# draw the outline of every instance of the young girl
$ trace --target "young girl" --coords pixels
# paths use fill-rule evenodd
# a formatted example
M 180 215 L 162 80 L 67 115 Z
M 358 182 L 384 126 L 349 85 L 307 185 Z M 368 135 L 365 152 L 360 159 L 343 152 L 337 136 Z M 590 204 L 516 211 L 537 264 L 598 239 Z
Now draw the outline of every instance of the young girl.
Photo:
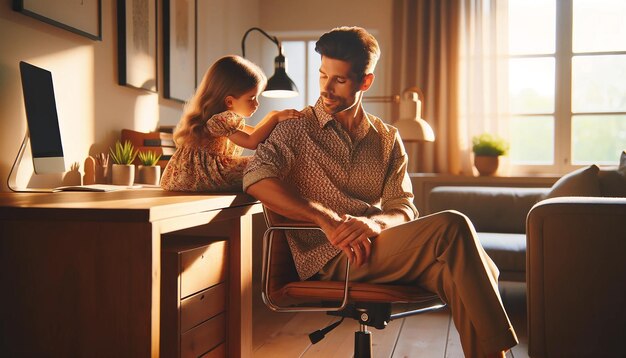
M 287 119 L 297 118 L 301 116 L 301 112 L 294 110 L 272 111 L 256 126 L 246 125 L 244 118 L 252 115 L 258 108 L 258 96 L 266 83 L 266 78 L 260 68 L 249 61 L 238 56 L 227 56 L 218 60 L 209 68 L 196 92 L 185 108 L 183 115 L 174 135 L 177 148 L 164 171 L 161 181 L 161 187 L 166 190 L 179 191 L 241 191 L 243 171 L 251 157 L 240 156 L 244 148 L 253 149 L 269 135 L 277 123 Z

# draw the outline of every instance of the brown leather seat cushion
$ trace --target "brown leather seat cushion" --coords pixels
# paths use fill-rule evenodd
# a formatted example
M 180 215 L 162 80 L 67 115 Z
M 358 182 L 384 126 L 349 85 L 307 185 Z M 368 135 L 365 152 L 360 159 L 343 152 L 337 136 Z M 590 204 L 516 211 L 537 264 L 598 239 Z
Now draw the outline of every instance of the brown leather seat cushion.
M 401 303 L 416 303 L 430 301 L 439 297 L 437 295 L 415 286 L 386 285 L 352 282 L 349 285 L 348 297 L 350 302 L 378 302 Z M 287 297 L 299 299 L 310 299 L 332 301 L 341 301 L 343 297 L 344 286 L 344 282 L 336 281 L 296 281 L 286 285 L 280 290 L 277 293 L 279 297 Z

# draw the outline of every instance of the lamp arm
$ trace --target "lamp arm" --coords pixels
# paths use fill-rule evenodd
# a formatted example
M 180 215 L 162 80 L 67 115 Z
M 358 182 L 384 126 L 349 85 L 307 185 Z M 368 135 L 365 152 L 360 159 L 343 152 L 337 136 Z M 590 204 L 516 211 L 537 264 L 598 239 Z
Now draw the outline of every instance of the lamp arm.
M 255 30 L 260 32 L 266 37 L 276 44 L 279 50 L 279 52 L 282 56 L 282 51 L 280 43 L 276 36 L 271 36 L 268 34 L 263 30 L 257 27 L 252 27 L 246 31 L 242 39 L 241 45 L 242 47 L 242 54 L 244 58 L 245 56 L 245 41 L 249 33 Z

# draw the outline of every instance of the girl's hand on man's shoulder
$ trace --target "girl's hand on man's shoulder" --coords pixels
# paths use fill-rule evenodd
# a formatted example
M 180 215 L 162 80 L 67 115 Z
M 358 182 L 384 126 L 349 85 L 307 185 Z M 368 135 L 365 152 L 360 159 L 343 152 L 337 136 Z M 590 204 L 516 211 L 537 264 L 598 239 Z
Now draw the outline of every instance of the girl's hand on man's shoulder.
M 279 122 L 285 121 L 285 120 L 302 118 L 304 114 L 300 111 L 293 109 L 284 109 L 286 110 L 278 111 L 274 114 Z

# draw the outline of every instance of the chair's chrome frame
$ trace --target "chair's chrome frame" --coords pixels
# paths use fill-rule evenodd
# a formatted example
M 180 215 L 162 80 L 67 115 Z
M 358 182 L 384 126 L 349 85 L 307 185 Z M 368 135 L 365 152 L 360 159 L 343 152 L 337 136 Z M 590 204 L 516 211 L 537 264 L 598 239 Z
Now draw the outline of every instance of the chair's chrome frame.
M 327 307 L 298 305 L 290 306 L 279 306 L 272 300 L 269 294 L 270 288 L 269 289 L 270 265 L 272 257 L 271 253 L 273 239 L 271 235 L 273 231 L 304 230 L 316 230 L 323 232 L 319 227 L 311 225 L 312 226 L 275 226 L 268 218 L 267 209 L 263 206 L 265 220 L 268 228 L 263 237 L 263 253 L 262 286 L 262 299 L 266 306 L 272 310 L 278 312 L 332 312 L 344 310 L 348 304 L 350 262 L 347 259 L 343 296 L 342 300 L 340 305 Z M 446 306 L 445 302 L 414 310 L 392 314 L 389 319 L 392 320 L 417 314 L 438 310 Z
M 316 230 L 322 232 L 321 228 L 314 226 L 274 226 L 268 219 L 267 209 L 263 205 L 265 220 L 268 227 L 263 237 L 263 258 L 262 281 L 262 301 L 272 310 L 278 312 L 318 312 L 341 311 L 347 306 L 348 302 L 349 280 L 349 274 L 350 264 L 348 259 L 346 267 L 343 298 L 339 306 L 322 307 L 320 306 L 306 306 L 302 305 L 294 306 L 278 306 L 271 298 L 269 292 L 269 283 L 272 246 L 273 239 L 271 233 L 280 230 L 286 231 L 293 230 Z

